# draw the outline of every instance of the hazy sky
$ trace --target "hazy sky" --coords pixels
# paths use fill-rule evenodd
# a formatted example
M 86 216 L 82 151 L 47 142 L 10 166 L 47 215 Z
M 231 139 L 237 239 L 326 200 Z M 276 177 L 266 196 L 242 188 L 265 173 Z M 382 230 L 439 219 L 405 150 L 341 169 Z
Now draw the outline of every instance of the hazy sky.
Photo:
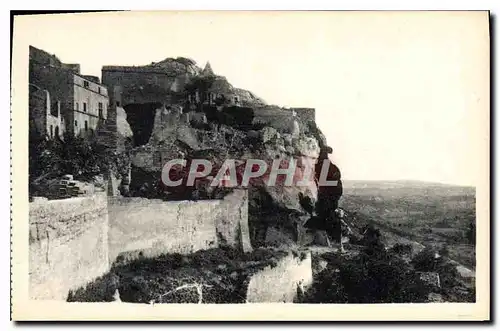
M 170 57 L 184 56 L 194 59 L 202 68 L 209 59 L 215 73 L 226 76 L 234 86 L 250 90 L 270 103 L 285 106 L 316 108 L 316 120 L 334 150 L 333 157 L 341 168 L 344 178 L 379 180 L 408 179 L 474 185 L 480 173 L 486 171 L 483 157 L 476 154 L 487 149 L 489 96 L 489 45 L 486 13 L 425 13 L 312 12 L 266 13 L 135 13 L 53 15 L 33 17 L 33 28 L 27 34 L 29 43 L 56 55 L 64 62 L 81 64 L 82 73 L 100 76 L 102 65 L 143 65 Z

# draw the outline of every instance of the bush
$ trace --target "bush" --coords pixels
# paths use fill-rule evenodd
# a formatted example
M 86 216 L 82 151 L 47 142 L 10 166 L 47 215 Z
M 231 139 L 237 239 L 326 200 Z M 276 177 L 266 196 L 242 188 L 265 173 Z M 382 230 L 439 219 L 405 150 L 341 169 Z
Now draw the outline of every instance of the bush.
M 70 134 L 66 134 L 63 140 L 56 139 L 48 141 L 37 137 L 33 135 L 30 137 L 29 158 L 30 192 L 36 187 L 37 179 L 48 177 L 58 177 L 67 174 L 73 174 L 76 179 L 84 181 L 91 181 L 93 177 L 107 172 L 112 171 L 119 176 L 127 173 L 130 160 L 127 153 L 118 153 L 107 149 L 102 146 L 95 143 L 90 143 L 84 139 L 79 137 L 75 137 Z
M 403 244 L 397 243 L 392 247 L 390 251 L 395 254 L 400 255 L 411 255 L 413 251 L 413 247 L 409 244 Z
M 440 258 L 436 257 L 436 253 L 431 249 L 425 249 L 415 256 L 411 262 L 416 270 L 424 272 L 436 272 L 437 267 L 440 262 Z
M 364 303 L 391 303 L 414 302 L 424 302 L 427 297 L 427 291 L 424 286 L 420 283 L 416 274 L 404 261 L 389 253 L 385 254 L 368 254 L 364 251 L 359 257 L 347 263 L 344 267 L 340 269 L 340 283 L 344 288 L 348 298 L 349 302 Z
M 308 303 L 393 303 L 426 302 L 429 291 L 421 282 L 412 268 L 401 259 L 392 254 L 383 254 L 380 250 L 379 254 L 369 254 L 363 251 L 357 257 L 350 259 L 342 259 L 338 265 L 329 266 L 317 276 L 313 287 L 304 301 Z
M 411 261 L 417 271 L 434 272 L 439 273 L 441 289 L 440 292 L 444 295 L 447 300 L 454 302 L 475 302 L 475 289 L 467 286 L 461 277 L 455 265 L 448 260 L 447 258 L 442 256 L 436 257 L 435 252 L 430 249 L 426 249 L 420 253 Z
M 379 239 L 379 231 L 371 227 L 365 232 L 367 247 L 353 258 L 338 257 L 337 261 L 329 263 L 327 269 L 318 275 L 312 290 L 305 301 L 311 303 L 393 303 L 416 302 L 426 302 L 429 291 L 419 279 L 413 268 L 391 251 L 386 251 Z

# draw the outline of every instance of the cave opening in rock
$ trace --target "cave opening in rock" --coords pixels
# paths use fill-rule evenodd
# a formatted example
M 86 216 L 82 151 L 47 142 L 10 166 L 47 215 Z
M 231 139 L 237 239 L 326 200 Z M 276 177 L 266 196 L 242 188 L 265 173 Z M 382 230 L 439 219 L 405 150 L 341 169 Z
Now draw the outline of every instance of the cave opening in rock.
M 139 146 L 147 144 L 151 136 L 154 124 L 155 113 L 156 109 L 160 108 L 162 104 L 153 102 L 151 103 L 139 103 L 129 104 L 124 107 L 125 111 L 127 115 L 127 119 L 133 132 L 134 138 L 134 146 Z

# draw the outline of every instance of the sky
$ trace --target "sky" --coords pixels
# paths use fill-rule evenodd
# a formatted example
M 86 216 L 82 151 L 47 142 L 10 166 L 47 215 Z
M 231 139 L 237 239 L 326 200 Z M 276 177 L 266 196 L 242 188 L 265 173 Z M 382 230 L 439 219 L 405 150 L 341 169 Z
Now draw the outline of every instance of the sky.
M 208 60 L 216 74 L 226 76 L 234 86 L 250 90 L 270 104 L 292 107 L 316 107 L 316 120 L 333 150 L 332 159 L 339 165 L 344 179 L 359 180 L 415 180 L 475 186 L 486 170 L 489 133 L 489 42 L 487 14 L 479 12 L 193 12 L 129 12 L 118 13 L 39 15 L 22 18 L 31 23 L 23 34 L 28 43 L 56 55 L 65 63 L 80 63 L 82 74 L 101 76 L 101 66 L 106 65 L 144 65 L 171 57 L 185 56 L 195 60 L 202 68 Z

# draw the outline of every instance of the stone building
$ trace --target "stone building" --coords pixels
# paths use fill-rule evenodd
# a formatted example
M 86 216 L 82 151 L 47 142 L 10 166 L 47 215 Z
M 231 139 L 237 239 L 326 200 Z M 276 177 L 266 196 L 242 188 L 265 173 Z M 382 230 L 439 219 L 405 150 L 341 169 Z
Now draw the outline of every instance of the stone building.
M 199 75 L 195 78 L 194 83 L 195 85 L 188 90 L 186 95 L 187 107 L 190 110 L 196 110 L 200 111 L 206 107 L 203 106 L 209 106 L 216 107 L 220 110 L 224 107 L 251 107 L 259 105 L 265 105 L 264 101 L 254 95 L 249 91 L 237 88 L 236 88 L 229 83 L 226 77 L 214 74 L 209 61 Z
M 51 103 L 50 93 L 46 90 L 42 89 L 36 85 L 30 83 L 29 88 L 29 99 L 30 119 L 32 122 L 33 128 L 39 134 L 51 139 L 57 137 L 61 137 L 64 133 L 64 128 L 62 120 L 62 116 L 60 116 L 60 103 L 58 102 Z
M 142 66 L 120 66 L 108 65 L 102 67 L 102 82 L 111 90 L 120 90 L 120 97 L 116 99 L 117 105 L 123 107 L 131 104 L 162 103 L 170 103 L 177 96 L 182 99 L 184 87 L 191 77 L 196 76 L 200 70 L 196 65 L 194 61 L 186 58 L 168 58 L 162 61 Z
M 42 130 L 49 138 L 63 135 L 66 131 L 74 135 L 87 138 L 93 136 L 98 126 L 106 121 L 109 103 L 107 88 L 99 82 L 99 78 L 94 76 L 85 76 L 80 74 L 80 66 L 76 64 L 64 64 L 57 57 L 37 48 L 30 46 L 29 71 L 30 95 L 30 116 L 37 125 L 37 129 Z

